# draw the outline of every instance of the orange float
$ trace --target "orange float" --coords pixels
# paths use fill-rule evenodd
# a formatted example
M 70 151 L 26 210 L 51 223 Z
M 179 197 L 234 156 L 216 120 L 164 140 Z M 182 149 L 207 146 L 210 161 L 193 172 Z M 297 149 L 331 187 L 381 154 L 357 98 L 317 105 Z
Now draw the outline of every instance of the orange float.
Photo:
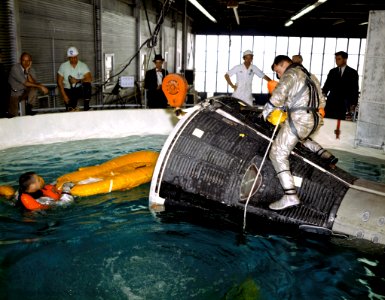
M 187 81 L 182 75 L 178 74 L 168 74 L 164 79 L 162 85 L 162 89 L 167 99 L 170 106 L 175 108 L 182 107 L 185 101 L 188 89 L 188 85 Z
M 113 191 L 130 189 L 150 181 L 152 177 L 153 172 L 159 153 L 151 151 L 139 151 L 115 158 L 100 165 L 81 168 L 78 171 L 63 175 L 57 179 L 56 188 L 61 189 L 64 183 L 71 182 L 75 185 L 71 189 L 71 194 L 75 196 L 88 196 L 105 193 Z
M 0 196 L 3 196 L 8 199 L 9 198 L 13 197 L 15 194 L 15 189 L 11 186 L 0 186 Z

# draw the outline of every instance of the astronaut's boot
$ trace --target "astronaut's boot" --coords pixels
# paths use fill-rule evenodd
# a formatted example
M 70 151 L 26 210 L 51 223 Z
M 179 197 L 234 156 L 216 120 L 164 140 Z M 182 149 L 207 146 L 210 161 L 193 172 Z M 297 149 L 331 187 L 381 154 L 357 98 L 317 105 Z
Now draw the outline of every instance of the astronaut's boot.
M 294 183 L 294 179 L 290 171 L 283 171 L 277 175 L 281 184 L 281 185 L 285 192 L 285 195 L 279 200 L 270 204 L 269 208 L 273 210 L 282 210 L 300 204 L 300 201 L 297 195 Z
M 309 138 L 301 144 L 311 151 L 315 153 L 329 164 L 329 166 L 333 168 L 337 163 L 338 162 L 338 158 L 337 158 L 328 151 L 325 149 L 323 149 L 321 145 L 314 141 L 310 138 Z
M 317 153 L 321 158 L 327 161 L 329 165 L 333 167 L 334 166 L 337 164 L 338 160 L 338 158 L 337 158 L 328 151 L 322 148 Z

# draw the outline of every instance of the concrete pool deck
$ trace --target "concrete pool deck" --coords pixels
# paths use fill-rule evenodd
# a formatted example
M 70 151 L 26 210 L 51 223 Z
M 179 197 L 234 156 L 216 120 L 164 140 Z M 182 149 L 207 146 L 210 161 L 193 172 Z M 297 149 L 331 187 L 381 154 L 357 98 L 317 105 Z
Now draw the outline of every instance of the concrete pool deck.
M 9 148 L 29 145 L 44 144 L 98 138 L 114 138 L 125 137 L 135 135 L 168 135 L 179 120 L 175 117 L 172 109 L 123 109 L 121 110 L 107 110 L 80 112 L 43 114 L 32 116 L 26 116 L 9 119 L 0 119 L 0 150 Z M 385 160 L 385 154 L 384 150 L 364 147 L 356 147 L 354 142 L 357 122 L 341 121 L 340 130 L 340 138 L 336 139 L 335 131 L 338 120 L 330 119 L 324 119 L 324 125 L 313 138 L 325 148 L 341 150 L 367 156 L 374 157 Z

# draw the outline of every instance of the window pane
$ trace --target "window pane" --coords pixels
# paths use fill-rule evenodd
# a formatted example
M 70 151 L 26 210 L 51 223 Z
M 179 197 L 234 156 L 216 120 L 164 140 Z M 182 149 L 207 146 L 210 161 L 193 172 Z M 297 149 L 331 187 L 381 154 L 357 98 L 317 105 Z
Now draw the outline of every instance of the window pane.
M 320 79 L 322 73 L 323 55 L 325 40 L 324 38 L 314 38 L 313 41 L 312 48 L 312 52 L 310 56 L 311 58 L 311 63 L 309 66 L 306 62 L 310 62 L 307 57 L 307 54 L 305 54 L 304 63 L 303 63 L 305 67 L 307 67 L 310 72 L 314 74 Z
M 218 72 L 217 77 L 217 87 L 216 91 L 219 92 L 223 93 L 227 93 L 229 89 L 229 92 L 231 92 L 233 91 L 231 87 L 229 85 L 229 88 L 227 82 L 224 77 L 225 72 L 221 73 L 222 72 Z M 233 83 L 235 81 L 234 79 Z
M 315 38 L 313 39 L 312 52 L 315 53 L 323 53 L 324 51 L 325 39 L 323 38 Z
M 364 55 L 360 55 L 359 58 L 359 65 L 358 70 L 357 70 L 359 74 L 363 74 L 364 60 L 365 56 Z
M 266 52 L 264 58 L 264 73 L 272 79 L 273 79 L 273 71 L 272 71 L 271 67 L 274 61 L 275 57 L 274 53 L 270 53 Z M 275 76 L 274 78 L 277 79 Z
M 195 87 L 195 90 L 199 92 L 204 92 L 205 90 L 205 84 L 204 86 L 205 80 L 205 72 L 200 72 L 196 71 L 195 74 L 195 79 L 194 83 Z
M 336 51 L 336 39 L 334 38 L 326 38 L 325 45 L 325 54 L 328 53 L 328 54 L 332 54 L 333 54 L 333 56 Z
M 220 73 L 224 75 L 226 71 L 230 69 L 229 65 L 229 36 L 225 35 L 226 36 L 219 36 L 218 45 L 218 59 L 219 57 L 218 64 L 218 73 Z
M 320 77 L 322 73 L 322 66 L 323 54 L 313 54 L 311 58 L 311 67 L 309 70 L 311 73 L 315 75 L 320 79 Z
M 311 53 L 312 45 L 313 41 L 312 38 L 301 38 L 301 47 L 300 52 L 303 58 L 303 66 L 309 70 L 310 69 L 311 57 Z
M 279 55 L 287 55 L 288 53 L 288 37 L 278 37 L 277 39 L 276 54 Z
M 302 56 L 304 55 L 309 54 L 311 53 L 312 45 L 313 41 L 312 38 L 302 38 L 301 41 L 301 47 L 300 54 L 301 52 Z
M 300 38 L 298 37 L 289 37 L 289 42 L 288 49 L 289 57 L 292 57 L 293 55 L 300 54 Z
M 270 72 L 271 76 L 267 75 L 273 79 L 272 75 L 273 73 L 271 69 L 271 66 L 273 62 L 276 55 L 275 50 L 272 49 L 276 49 L 276 37 L 265 37 L 265 50 L 262 65 L 256 65 L 267 74 Z
M 251 50 L 253 49 L 253 36 L 243 36 L 242 39 L 242 51 Z
M 335 58 L 334 54 L 329 54 L 324 56 L 324 60 L 323 69 L 322 73 L 324 74 L 328 74 L 330 70 L 331 69 L 335 67 Z
M 259 69 L 263 70 L 264 65 L 263 61 L 265 49 L 265 37 L 263 36 L 254 36 L 254 47 L 253 51 L 254 53 L 253 64 L 257 66 Z
M 365 55 L 366 51 L 366 39 L 362 39 L 361 42 L 361 47 L 360 54 L 361 54 Z
M 357 70 L 358 66 L 358 64 L 359 56 L 357 55 L 350 55 L 349 53 L 348 58 L 347 64 L 354 69 Z
M 254 36 L 254 45 L 253 49 L 254 55 L 261 54 L 263 54 L 265 50 L 265 37 L 263 36 Z
M 264 82 L 265 83 L 267 87 L 267 85 L 266 81 L 265 81 L 257 76 L 254 76 L 253 82 L 252 85 L 252 93 L 261 93 L 261 86 Z
M 206 92 L 212 93 L 216 91 L 216 73 L 214 72 L 207 72 L 206 75 Z
M 241 36 L 232 36 L 230 39 L 230 50 L 229 65 L 229 69 L 230 69 L 236 65 L 238 65 L 243 61 L 241 55 L 242 57 L 241 42 Z
M 276 48 L 276 44 L 277 38 L 275 37 L 268 36 L 266 37 L 265 38 L 265 52 L 269 52 L 272 53 L 275 58 Z
M 359 54 L 360 46 L 360 39 L 355 39 L 351 38 L 350 40 L 349 38 L 349 45 L 348 49 L 349 59 L 351 54 Z
M 218 50 L 220 51 L 224 51 L 228 52 L 229 44 L 230 46 L 229 41 L 230 41 L 229 36 L 225 35 L 222 35 L 218 37 Z
M 338 38 L 337 41 L 336 48 L 336 52 L 343 51 L 347 52 L 348 39 L 346 38 Z
M 195 57 L 196 55 L 195 64 L 195 70 L 198 71 L 205 71 L 205 67 L 206 67 L 205 63 L 206 53 L 206 36 L 204 35 L 197 35 L 196 38 L 196 42 Z
M 218 40 L 218 36 L 207 36 L 207 51 L 206 56 L 207 54 L 206 61 L 206 71 L 212 71 L 216 72 L 217 68 L 217 50 Z

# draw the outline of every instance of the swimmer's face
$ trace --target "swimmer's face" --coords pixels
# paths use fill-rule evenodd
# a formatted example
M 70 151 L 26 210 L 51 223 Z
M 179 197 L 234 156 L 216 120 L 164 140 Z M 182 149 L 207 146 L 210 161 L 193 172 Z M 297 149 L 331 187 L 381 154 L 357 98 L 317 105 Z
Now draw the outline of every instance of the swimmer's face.
M 33 174 L 33 180 L 32 178 L 31 183 L 26 191 L 26 192 L 31 193 L 33 193 L 43 188 L 45 183 L 43 178 L 40 176 L 35 174 L 34 176 Z

